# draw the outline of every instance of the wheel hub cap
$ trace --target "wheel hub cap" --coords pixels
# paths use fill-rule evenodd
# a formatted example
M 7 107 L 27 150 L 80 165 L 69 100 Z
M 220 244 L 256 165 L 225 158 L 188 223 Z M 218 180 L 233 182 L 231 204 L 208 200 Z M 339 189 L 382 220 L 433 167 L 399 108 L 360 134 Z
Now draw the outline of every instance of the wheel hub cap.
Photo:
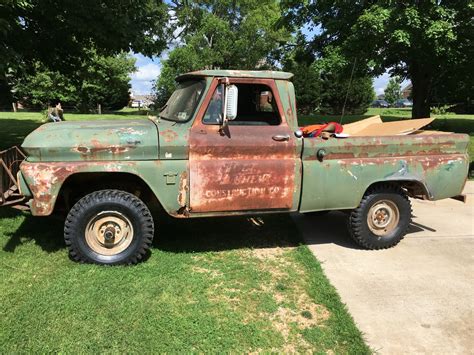
M 384 236 L 394 230 L 398 224 L 400 219 L 399 215 L 399 211 L 397 205 L 391 201 L 387 200 L 382 200 L 377 202 L 371 207 L 367 216 L 367 222 L 368 226 L 372 233 L 378 236 Z
M 120 213 L 115 211 L 104 211 L 94 216 L 87 224 L 85 232 L 85 238 L 88 245 L 94 252 L 104 255 L 114 255 L 120 253 L 128 247 L 133 239 L 133 227 L 127 217 Z

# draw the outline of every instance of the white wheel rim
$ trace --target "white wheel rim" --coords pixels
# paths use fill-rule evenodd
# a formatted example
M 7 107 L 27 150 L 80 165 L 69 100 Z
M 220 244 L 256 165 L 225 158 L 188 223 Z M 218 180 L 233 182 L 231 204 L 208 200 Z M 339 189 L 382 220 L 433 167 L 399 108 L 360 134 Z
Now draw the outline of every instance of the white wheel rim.
M 369 210 L 367 217 L 367 223 L 369 228 L 372 233 L 379 237 L 383 237 L 390 233 L 396 228 L 399 223 L 400 219 L 400 215 L 399 210 L 396 204 L 389 200 L 380 200 L 375 203 Z
M 133 240 L 134 232 L 133 227 L 129 219 L 121 213 L 114 211 L 105 211 L 97 214 L 87 223 L 85 231 L 85 239 L 88 246 L 96 253 L 107 256 L 116 255 L 127 249 Z

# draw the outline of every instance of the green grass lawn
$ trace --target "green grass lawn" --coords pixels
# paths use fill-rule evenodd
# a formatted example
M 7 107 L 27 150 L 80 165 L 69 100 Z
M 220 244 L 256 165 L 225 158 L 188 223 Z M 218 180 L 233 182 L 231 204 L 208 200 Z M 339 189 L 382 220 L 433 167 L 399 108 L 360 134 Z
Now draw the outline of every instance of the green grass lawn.
M 132 267 L 104 267 L 80 264 L 70 261 L 63 240 L 63 221 L 55 218 L 32 217 L 29 213 L 0 207 L 0 341 L 2 353 L 43 353 L 48 352 L 73 353 L 232 352 L 303 352 L 330 353 L 370 353 L 361 335 L 337 294 L 324 275 L 318 262 L 302 242 L 295 225 L 288 215 L 247 218 L 242 217 L 189 220 L 159 219 L 153 247 L 147 261 Z M 42 116 L 36 113 L 0 113 L 0 147 L 4 148 L 21 143 L 25 135 L 40 125 Z M 131 112 L 117 115 L 80 115 L 66 114 L 66 120 L 144 118 Z
M 256 220 L 245 218 L 227 218 L 194 220 L 164 221 L 158 223 L 155 243 L 147 261 L 132 267 L 104 267 L 78 264 L 69 260 L 62 238 L 62 221 L 46 218 L 35 218 L 28 214 L 6 209 L 0 209 L 0 274 L 2 281 L 0 289 L 0 341 L 3 353 L 32 352 L 66 352 L 70 353 L 103 352 L 241 352 L 260 351 L 271 352 L 368 353 L 368 348 L 335 291 L 324 275 L 319 264 L 307 248 L 298 244 L 302 241 L 289 215 L 261 217 Z
M 50 218 L 35 218 L 26 213 L 4 208 L 0 210 L 0 274 L 2 281 L 0 288 L 0 344 L 3 353 L 32 352 L 244 352 L 257 351 L 270 352 L 309 351 L 321 353 L 368 353 L 369 349 L 337 294 L 324 275 L 318 262 L 301 242 L 301 238 L 289 215 L 269 216 L 253 219 L 243 217 L 194 220 L 160 220 L 151 254 L 146 262 L 133 267 L 102 267 L 78 264 L 69 260 L 62 236 L 63 221 Z M 19 143 L 28 133 L 40 125 L 43 118 L 40 113 L 0 113 L 0 150 Z M 471 160 L 473 155 L 474 116 L 448 116 L 438 117 L 433 125 L 435 129 L 471 134 Z M 132 110 L 116 114 L 96 115 L 66 114 L 66 120 L 146 118 Z M 345 117 L 345 123 L 380 113 L 385 121 L 409 117 L 407 110 L 386 110 L 372 109 L 366 115 Z M 335 120 L 339 118 L 321 116 L 300 117 L 300 124 Z

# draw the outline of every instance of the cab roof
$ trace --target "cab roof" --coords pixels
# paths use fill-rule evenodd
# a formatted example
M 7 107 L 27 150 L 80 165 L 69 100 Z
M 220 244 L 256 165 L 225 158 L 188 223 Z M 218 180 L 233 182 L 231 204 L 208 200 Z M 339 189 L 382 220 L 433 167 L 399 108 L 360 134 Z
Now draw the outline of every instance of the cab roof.
M 287 80 L 293 77 L 293 74 L 291 73 L 279 71 L 264 71 L 236 70 L 202 70 L 186 73 L 177 77 L 175 81 L 182 81 L 187 79 L 191 79 L 197 77 L 228 77 L 251 78 L 267 78 L 274 79 Z

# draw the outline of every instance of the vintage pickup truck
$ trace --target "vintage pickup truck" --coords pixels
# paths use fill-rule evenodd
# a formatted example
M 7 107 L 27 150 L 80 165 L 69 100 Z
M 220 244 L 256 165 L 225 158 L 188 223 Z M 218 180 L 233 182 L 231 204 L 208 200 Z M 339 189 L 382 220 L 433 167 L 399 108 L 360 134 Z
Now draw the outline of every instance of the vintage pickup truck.
M 299 212 L 303 213 L 333 210 L 347 210 L 351 237 L 368 250 L 393 247 L 403 238 L 411 221 L 411 206 L 408 197 L 436 200 L 459 196 L 464 186 L 468 170 L 467 135 L 438 132 L 419 131 L 403 135 L 365 135 L 303 137 L 297 119 L 294 87 L 290 81 L 292 74 L 283 72 L 214 70 L 188 73 L 177 78 L 177 89 L 157 116 L 141 120 L 96 121 L 92 122 L 74 121 L 44 124 L 27 136 L 20 149 L 14 148 L 2 153 L 1 199 L 0 204 L 28 208 L 34 216 L 48 216 L 54 213 L 66 213 L 64 236 L 72 258 L 78 261 L 102 264 L 132 264 L 141 260 L 151 245 L 155 229 L 154 221 L 149 207 L 155 200 L 170 215 L 177 218 L 211 217 L 250 214 Z

